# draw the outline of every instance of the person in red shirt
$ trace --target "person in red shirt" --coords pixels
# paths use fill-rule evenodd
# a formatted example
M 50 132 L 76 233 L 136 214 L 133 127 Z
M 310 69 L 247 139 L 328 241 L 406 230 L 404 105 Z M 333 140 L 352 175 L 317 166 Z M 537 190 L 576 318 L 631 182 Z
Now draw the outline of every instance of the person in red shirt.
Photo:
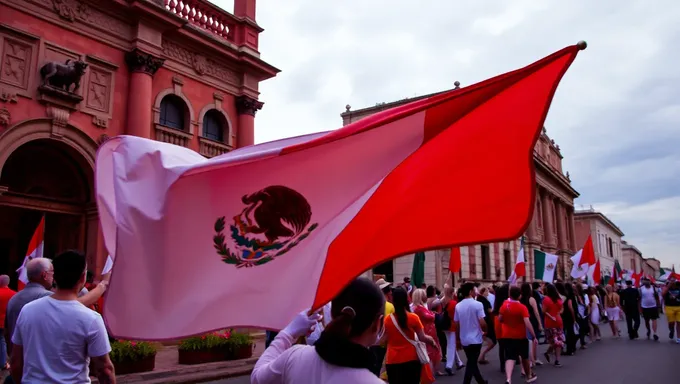
M 563 304 L 556 287 L 552 284 L 546 284 L 546 295 L 543 300 L 543 306 L 546 341 L 551 345 L 544 355 L 548 363 L 550 362 L 550 355 L 553 351 L 555 355 L 555 366 L 561 366 L 559 359 L 561 351 L 565 345 L 565 337 L 563 329 L 563 323 L 561 315 L 563 308 Z
M 10 278 L 8 275 L 0 275 L 0 329 L 3 334 L 4 331 L 7 307 L 9 301 L 16 293 L 15 291 L 9 288 Z M 5 338 L 0 336 L 0 368 L 4 370 L 9 368 L 9 365 L 7 361 L 7 350 L 5 342 Z
M 527 375 L 526 383 L 531 383 L 537 380 L 537 376 L 531 369 L 529 358 L 529 341 L 527 338 L 527 333 L 531 334 L 534 343 L 539 343 L 529 317 L 529 313 L 526 307 L 518 301 L 521 295 L 520 287 L 512 286 L 509 292 L 509 299 L 502 304 L 499 314 L 499 321 L 501 325 L 502 333 L 504 340 L 504 356 L 506 360 L 505 366 L 506 384 L 510 384 L 514 367 L 517 360 L 520 360 Z

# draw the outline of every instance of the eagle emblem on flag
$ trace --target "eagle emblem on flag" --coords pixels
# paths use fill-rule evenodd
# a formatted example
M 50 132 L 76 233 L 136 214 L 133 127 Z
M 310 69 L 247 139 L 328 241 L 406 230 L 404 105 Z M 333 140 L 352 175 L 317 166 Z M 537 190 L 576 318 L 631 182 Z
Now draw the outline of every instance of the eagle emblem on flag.
M 546 267 L 546 268 L 548 271 L 552 271 L 555 267 L 556 266 L 552 263 L 549 263 Z
M 224 233 L 226 226 L 226 216 L 218 217 L 214 224 L 213 244 L 218 254 L 225 263 L 234 265 L 238 268 L 263 265 L 288 252 L 305 239 L 318 227 L 318 222 L 310 225 L 312 214 L 311 206 L 305 197 L 297 191 L 285 186 L 276 185 L 267 187 L 254 193 L 245 195 L 240 199 L 245 206 L 241 212 L 233 217 L 233 222 L 229 226 L 230 237 L 228 242 Z

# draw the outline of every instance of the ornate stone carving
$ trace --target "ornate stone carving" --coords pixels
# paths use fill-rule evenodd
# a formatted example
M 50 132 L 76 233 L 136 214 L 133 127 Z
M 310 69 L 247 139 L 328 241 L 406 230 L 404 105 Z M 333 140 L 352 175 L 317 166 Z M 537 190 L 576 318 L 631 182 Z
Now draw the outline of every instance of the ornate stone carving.
M 97 116 L 93 116 L 92 119 L 92 124 L 100 128 L 104 129 L 108 128 L 108 119 L 99 117 Z
M 238 74 L 229 68 L 210 59 L 182 47 L 170 41 L 163 40 L 162 45 L 163 53 L 168 57 L 192 68 L 200 75 L 207 75 L 232 84 L 239 85 L 240 81 Z
M 139 72 L 146 73 L 153 76 L 157 71 L 163 64 L 165 60 L 154 56 L 150 54 L 141 51 L 135 48 L 133 51 L 127 53 L 125 59 L 130 71 L 135 72 Z
M 16 93 L 13 93 L 4 89 L 0 89 L 0 100 L 4 103 L 17 103 L 17 97 Z
M 47 113 L 48 117 L 52 118 L 52 124 L 61 127 L 67 127 L 70 116 L 70 112 L 68 110 L 52 106 L 47 108 Z
M 56 62 L 48 62 L 41 68 L 40 72 L 42 79 L 42 87 L 49 86 L 64 90 L 69 93 L 76 93 L 80 86 L 80 81 L 86 71 L 88 64 L 82 61 L 74 61 L 67 59 L 64 65 Z M 73 84 L 76 84 L 72 92 L 70 88 Z
M 56 13 L 62 18 L 71 22 L 75 21 L 78 17 L 81 12 L 87 12 L 87 6 L 79 2 L 71 0 L 52 0 L 53 8 Z
M 235 101 L 238 114 L 246 114 L 254 116 L 258 110 L 261 110 L 264 104 L 264 103 L 257 100 L 248 96 L 242 95 L 237 97 Z
M 31 64 L 32 52 L 32 47 L 17 40 L 5 37 L 2 47 L 2 61 L 0 64 L 2 69 L 0 73 L 0 80 L 4 83 L 24 89 L 28 88 L 29 73 Z
M 92 68 L 90 74 L 87 96 L 86 105 L 89 108 L 106 113 L 109 112 L 111 84 L 111 74 L 98 69 Z
M 0 126 L 7 127 L 10 125 L 11 121 L 11 115 L 9 111 L 5 108 L 4 107 L 0 109 Z

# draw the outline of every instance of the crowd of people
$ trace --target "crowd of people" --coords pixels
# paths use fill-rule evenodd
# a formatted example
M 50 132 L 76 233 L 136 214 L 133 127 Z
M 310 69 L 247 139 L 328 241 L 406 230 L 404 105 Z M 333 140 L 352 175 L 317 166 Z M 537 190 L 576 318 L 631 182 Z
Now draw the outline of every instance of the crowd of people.
M 103 294 L 107 287 L 107 280 L 94 285 L 88 278 L 85 254 L 77 251 L 65 251 L 52 259 L 38 258 L 29 261 L 25 266 L 28 282 L 19 292 L 9 289 L 10 278 L 6 275 L 0 276 L 0 318 L 3 336 L 0 340 L 0 367 L 11 374 L 5 377 L 5 383 L 43 384 L 48 383 L 90 383 L 90 374 L 97 377 L 100 383 L 116 383 L 114 368 L 109 356 L 111 349 L 110 340 L 101 315 L 97 312 Z
M 407 277 L 398 287 L 382 278 L 375 282 L 361 278 L 354 281 L 335 299 L 324 308 L 325 314 L 302 312 L 281 332 L 271 334 L 268 347 L 258 361 L 250 378 L 253 384 L 271 384 L 309 382 L 320 383 L 371 383 L 410 384 L 433 383 L 437 376 L 451 376 L 464 369 L 463 383 L 489 383 L 479 366 L 489 364 L 488 355 L 496 348 L 506 384 L 512 383 L 514 370 L 518 368 L 528 384 L 537 380 L 536 367 L 548 364 L 561 368 L 563 356 L 571 356 L 602 340 L 604 327 L 608 324 L 613 338 L 621 338 L 622 332 L 617 323 L 625 317 L 628 336 L 631 340 L 639 339 L 640 319 L 644 319 L 647 339 L 660 341 L 657 321 L 660 313 L 665 312 L 668 320 L 668 338 L 680 345 L 680 283 L 673 279 L 661 286 L 655 286 L 648 279 L 638 288 L 630 280 L 619 286 L 606 285 L 589 286 L 580 282 L 528 283 L 487 286 L 471 282 L 462 282 L 458 289 L 445 285 L 443 294 L 432 286 L 413 287 Z M 313 340 L 299 341 L 314 330 L 319 336 Z M 547 344 L 547 351 L 539 357 L 538 344 Z M 465 356 L 465 364 L 460 357 L 460 350 Z

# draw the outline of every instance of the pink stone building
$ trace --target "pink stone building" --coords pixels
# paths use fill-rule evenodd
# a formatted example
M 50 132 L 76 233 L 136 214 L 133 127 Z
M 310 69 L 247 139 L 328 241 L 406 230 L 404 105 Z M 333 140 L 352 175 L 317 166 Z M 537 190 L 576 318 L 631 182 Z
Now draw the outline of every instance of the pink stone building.
M 568 268 L 567 260 L 579 247 L 575 241 L 574 222 L 574 199 L 580 195 L 571 185 L 569 174 L 562 171 L 562 156 L 559 146 L 548 136 L 545 127 L 535 147 L 534 160 L 536 171 L 536 204 L 533 219 L 525 234 L 525 258 L 527 262 L 527 280 L 532 281 L 534 276 L 533 259 L 533 251 L 537 249 L 560 255 L 556 276 L 565 279 Z M 512 241 L 463 247 L 461 251 L 462 267 L 458 278 L 486 282 L 506 281 L 513 269 L 520 245 L 520 238 Z M 441 287 L 447 279 L 450 249 L 426 251 L 425 280 L 427 284 L 434 284 Z M 380 274 L 393 281 L 400 281 L 406 276 L 410 276 L 413 260 L 413 255 L 402 257 L 386 263 L 365 274 L 369 277 L 373 274 Z M 405 99 L 388 103 L 379 103 L 372 107 L 354 110 L 347 104 L 345 112 L 341 114 L 344 126 L 381 111 L 434 95 L 430 94 L 414 98 Z M 490 188 L 493 188 L 493 180 L 489 180 Z M 458 88 L 460 84 L 456 81 L 454 85 Z
M 582 248 L 586 241 L 589 235 L 592 238 L 595 256 L 599 259 L 603 275 L 610 277 L 616 260 L 624 268 L 624 262 L 622 250 L 622 238 L 624 234 L 621 229 L 603 214 L 592 209 L 590 209 L 577 211 L 575 214 L 575 223 L 576 243 L 578 248 Z
M 622 268 L 625 269 L 638 272 L 643 270 L 644 259 L 641 252 L 638 248 L 631 244 L 628 244 L 625 240 L 622 243 Z

